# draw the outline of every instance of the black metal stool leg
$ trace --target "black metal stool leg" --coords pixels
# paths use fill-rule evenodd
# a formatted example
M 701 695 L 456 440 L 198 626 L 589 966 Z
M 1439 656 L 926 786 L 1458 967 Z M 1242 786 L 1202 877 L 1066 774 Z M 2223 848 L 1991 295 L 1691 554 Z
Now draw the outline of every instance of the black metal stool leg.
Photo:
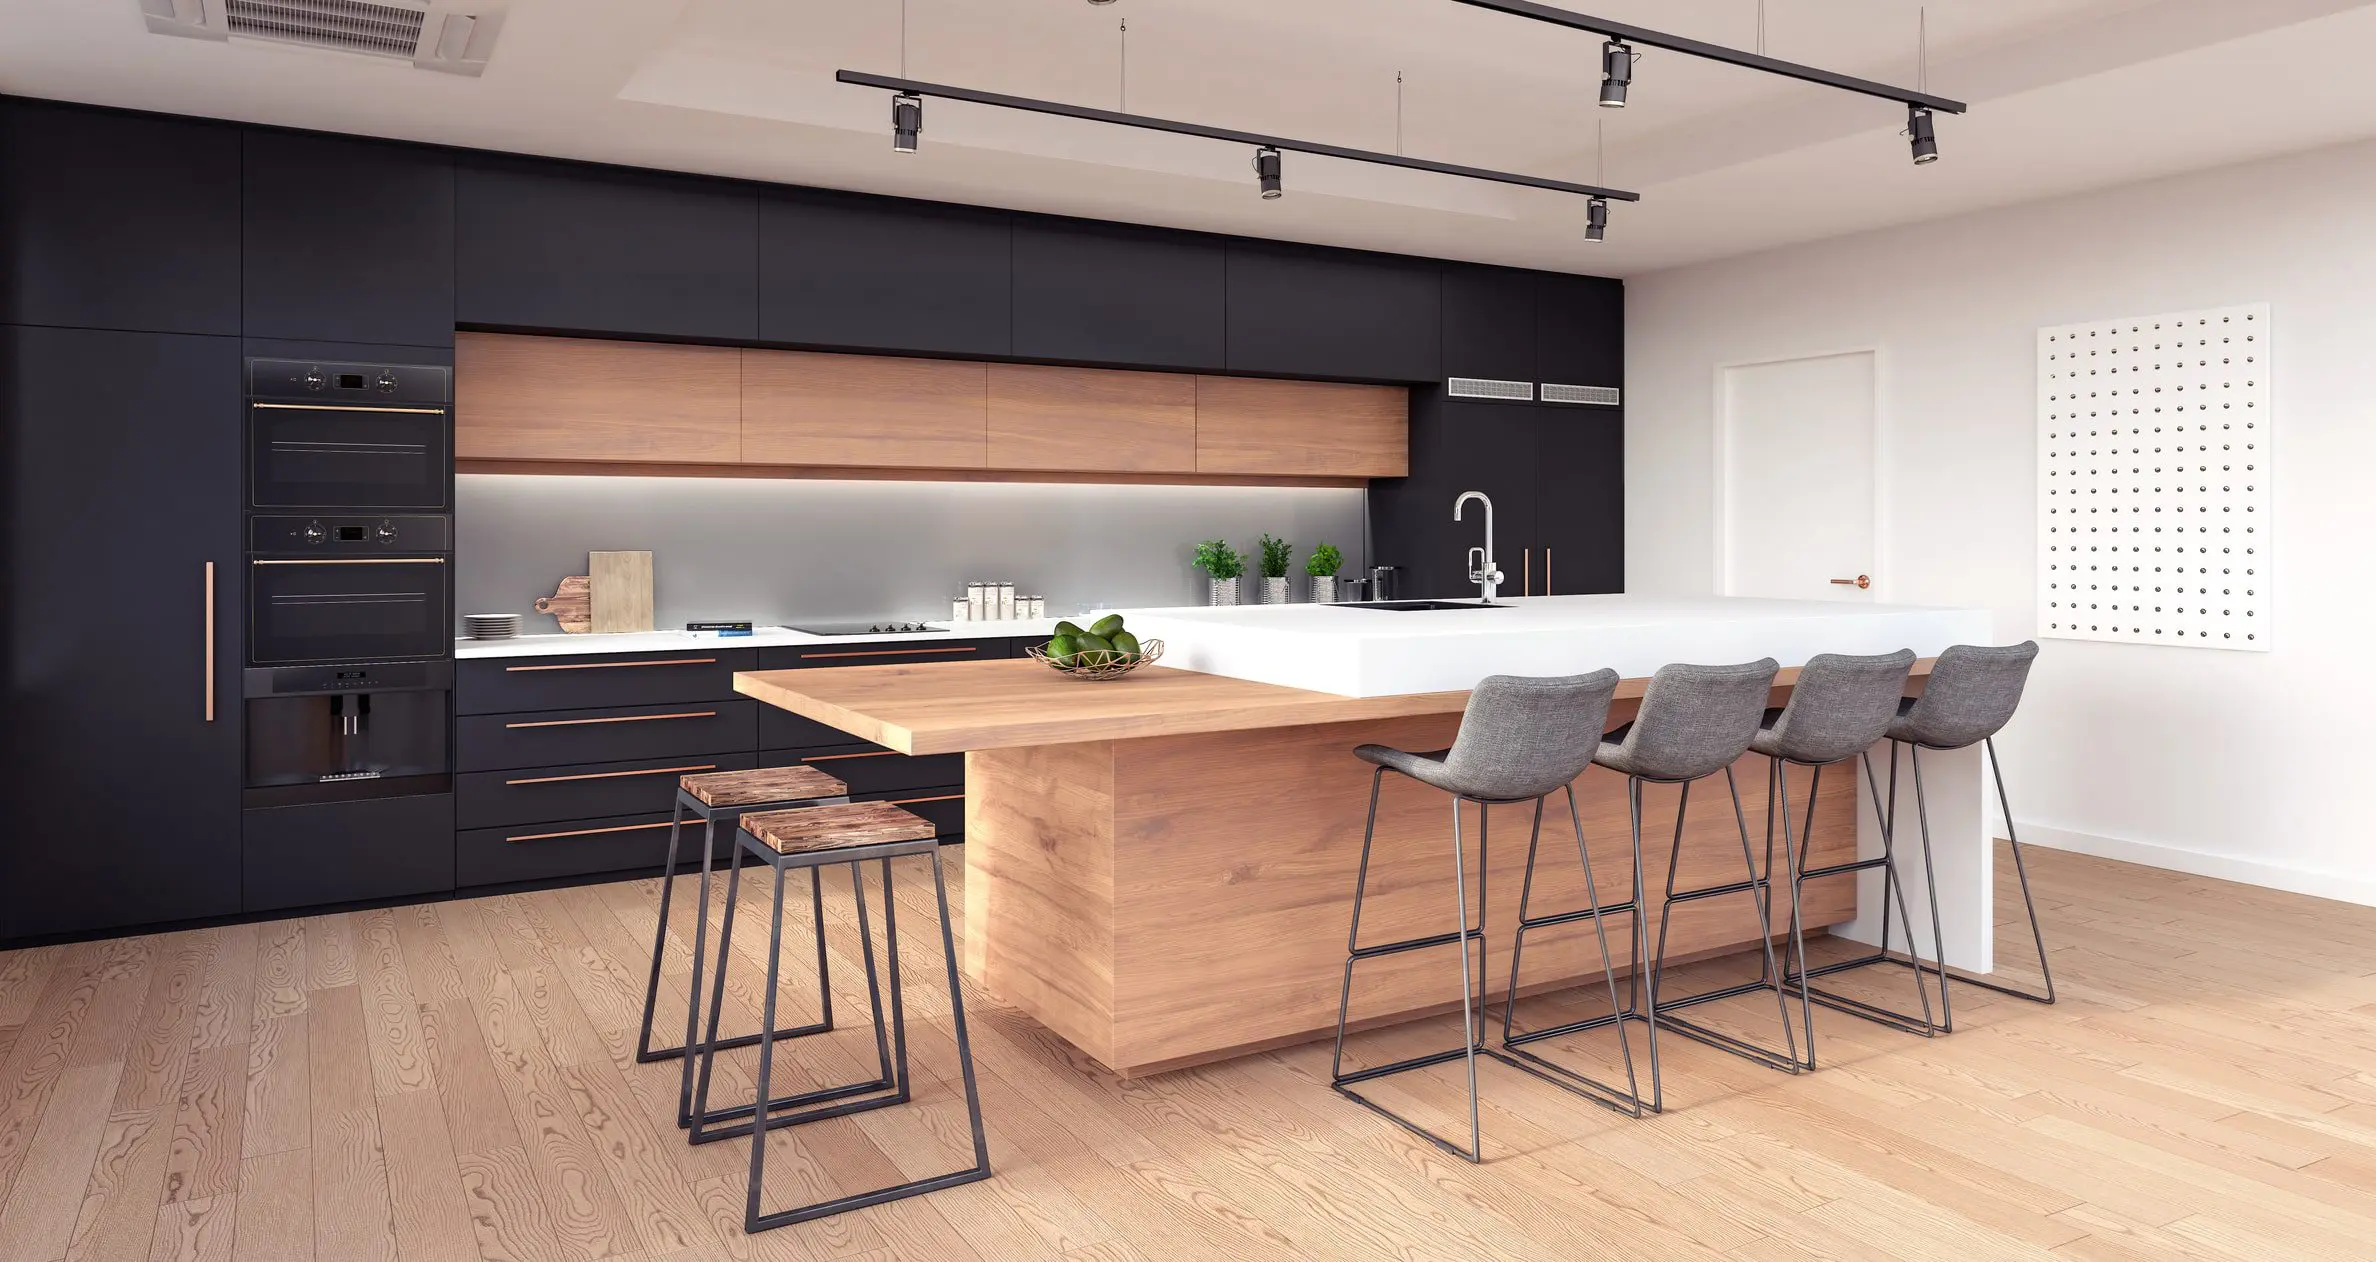
M 1598 898 L 1596 882 L 1571 784 L 1567 789 L 1567 802 L 1587 886 L 1586 908 L 1537 918 L 1529 915 L 1542 808 L 1539 798 L 1524 879 L 1509 985 L 1503 1018 L 1502 1051 L 1523 1059 L 1536 1075 L 1584 1098 L 1631 1117 L 1642 1117 L 1644 1106 L 1624 1022 L 1637 1018 L 1618 997 L 1614 965 L 1605 926 L 1605 915 L 1630 909 L 1630 903 L 1605 908 Z M 1525 933 L 1530 929 L 1567 924 L 1583 918 L 1591 919 L 1603 959 L 1605 984 L 1611 1008 L 1610 1015 L 1539 1031 L 1515 1032 L 1513 1026 Z M 1606 1026 L 1615 1026 L 1628 1084 L 1624 1091 L 1524 1049 L 1524 1044 Z
M 2023 851 L 2010 809 L 2000 763 L 1993 746 L 1993 737 L 1985 738 L 1984 745 L 2000 801 L 2000 805 L 2032 935 L 2044 985 L 2042 993 L 1969 976 L 1959 972 L 1951 975 L 1955 981 L 2036 1003 L 2051 1004 L 2056 1003 L 2056 993 L 2041 926 L 2023 858 Z
M 686 1043 L 672 1050 L 652 1048 L 652 1027 L 669 923 L 669 915 L 683 823 L 684 808 L 681 795 L 674 804 L 665 861 L 661 877 L 661 891 L 635 1057 L 636 1063 L 647 1063 L 672 1057 L 682 1058 L 691 1040 L 689 1029 Z M 697 936 L 706 936 L 705 921 L 697 921 Z M 693 1023 L 689 1012 L 688 1025 Z
M 1729 764 L 1724 770 L 1734 809 L 1746 874 L 1744 881 L 1677 891 L 1676 886 L 1684 819 L 1690 783 L 1684 783 L 1670 859 L 1666 895 L 1662 903 L 1658 948 L 1651 967 L 1654 990 L 1662 978 L 1672 906 L 1676 903 L 1743 893 L 1751 894 L 1756 903 L 1763 960 L 1758 979 L 1663 1002 L 1657 1021 L 1675 1033 L 1774 1070 L 1794 1074 L 1802 1070 L 1796 1031 L 1791 1021 L 1783 973 L 1773 952 L 1770 908 L 1771 872 L 1759 873 L 1734 775 Z M 1774 992 L 1786 1046 L 1781 1053 L 1673 1014 L 1674 1010 L 1766 990 Z
M 1804 866 L 1811 847 L 1815 789 L 1810 789 L 1805 832 L 1800 837 L 1801 865 L 1794 874 L 1794 885 L 1802 885 L 1806 880 L 1850 874 L 1879 868 L 1884 874 L 1882 942 L 1876 952 L 1818 967 L 1809 966 L 1802 947 L 1800 969 L 1794 978 L 1812 1003 L 1907 1033 L 1933 1038 L 1947 1028 L 1933 1018 L 1928 983 L 1923 980 L 1918 952 L 1912 947 L 1912 922 L 1905 894 L 1905 883 L 1895 858 L 1893 820 L 1880 799 L 1880 787 L 1868 753 L 1859 754 L 1881 826 L 1883 854 L 1877 859 L 1860 859 L 1813 870 Z M 1911 1015 L 1810 985 L 1811 980 L 1881 963 L 1902 963 L 1888 951 L 1892 906 L 1908 926 L 1910 962 L 1915 970 L 1916 991 L 1922 1014 L 1919 1021 Z M 1810 1023 L 1808 1068 L 1814 1068 L 1813 1035 Z M 1814 783 L 1819 788 L 1820 766 Z

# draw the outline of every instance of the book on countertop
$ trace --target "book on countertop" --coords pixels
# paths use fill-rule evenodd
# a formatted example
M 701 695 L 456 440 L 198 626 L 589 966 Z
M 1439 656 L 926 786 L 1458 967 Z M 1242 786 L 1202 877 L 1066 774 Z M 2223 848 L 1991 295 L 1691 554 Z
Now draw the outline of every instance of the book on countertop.
M 753 633 L 753 622 L 745 621 L 696 621 L 686 623 L 686 630 L 690 632 L 714 632 L 726 636 L 749 635 Z

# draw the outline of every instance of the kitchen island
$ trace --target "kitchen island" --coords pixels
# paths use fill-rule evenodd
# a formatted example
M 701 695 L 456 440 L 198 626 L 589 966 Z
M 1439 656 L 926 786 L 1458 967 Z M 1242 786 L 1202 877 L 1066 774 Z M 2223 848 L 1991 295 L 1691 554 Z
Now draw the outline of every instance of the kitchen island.
M 1132 1077 L 1307 1040 L 1333 1029 L 1371 771 L 1349 752 L 1366 741 L 1425 751 L 1450 744 L 1470 685 L 1489 673 L 1563 674 L 1614 663 L 1625 675 L 1609 723 L 1630 720 L 1660 642 L 1682 646 L 1676 660 L 1739 661 L 1771 653 L 1786 664 L 1773 703 L 1786 699 L 1793 668 L 1821 647 L 1860 652 L 1909 646 L 1927 659 L 1950 643 L 1988 640 L 1984 612 L 1789 602 L 1565 597 L 1515 601 L 1511 609 L 1396 612 L 1321 606 L 1130 613 L 1131 624 L 1201 671 L 1151 666 L 1118 683 L 1080 683 L 1027 660 L 742 673 L 737 691 L 906 754 L 966 753 L 966 967 L 970 975 L 1115 1072 Z M 1449 798 L 1391 775 L 1380 800 L 1364 941 L 1450 930 Z M 1986 970 L 1988 847 L 1982 845 L 1977 756 L 1926 759 L 1950 963 Z M 1445 952 L 1414 952 L 1364 963 L 1354 989 L 1355 1020 L 1374 1025 L 1455 1006 L 1456 974 Z M 1495 806 L 1483 830 L 1469 806 L 1469 847 L 1485 845 L 1489 978 L 1506 978 L 1530 809 Z M 1263 673 L 1306 653 L 1377 663 L 1398 652 L 1446 687 L 1355 696 L 1212 672 Z M 1586 835 L 1604 893 L 1625 879 L 1629 847 L 1623 778 L 1592 769 L 1575 782 Z M 1755 907 L 1739 897 L 1676 906 L 1669 961 L 1733 953 L 1757 942 Z M 1683 880 L 1737 879 L 1740 846 L 1728 800 L 1703 787 L 1682 836 Z M 1859 784 L 1834 773 L 1816 798 L 1813 863 L 1836 863 L 1878 840 Z M 1523 986 L 1532 992 L 1597 978 L 1600 963 L 1588 924 L 1531 936 Z M 1877 878 L 1810 885 L 1805 922 L 1869 941 L 1879 894 Z M 1571 852 L 1551 844 L 1537 870 L 1535 912 L 1581 906 L 1584 880 Z M 1645 883 L 1663 887 L 1677 791 L 1650 785 L 1645 792 Z M 1765 760 L 1748 755 L 1736 769 L 1744 811 L 1757 829 L 1765 811 Z M 1392 671 L 1371 671 L 1367 687 L 1394 688 Z M 1631 928 L 1621 916 L 1608 926 L 1615 943 Z M 1777 930 L 1788 904 L 1776 887 Z

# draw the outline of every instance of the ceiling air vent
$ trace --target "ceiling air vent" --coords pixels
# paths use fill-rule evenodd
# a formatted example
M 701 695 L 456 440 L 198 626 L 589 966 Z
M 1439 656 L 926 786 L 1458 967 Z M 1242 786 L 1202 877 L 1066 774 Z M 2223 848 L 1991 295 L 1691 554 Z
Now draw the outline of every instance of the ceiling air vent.
M 1621 406 L 1621 390 L 1615 387 L 1544 383 L 1541 388 L 1541 397 L 1543 402 L 1610 407 Z
M 1459 377 L 1447 378 L 1447 395 L 1455 398 L 1523 401 L 1532 401 L 1534 395 L 1532 382 Z
M 149 31 L 211 40 L 252 39 L 411 62 L 415 67 L 475 76 L 483 71 L 502 20 L 503 0 L 138 0 Z

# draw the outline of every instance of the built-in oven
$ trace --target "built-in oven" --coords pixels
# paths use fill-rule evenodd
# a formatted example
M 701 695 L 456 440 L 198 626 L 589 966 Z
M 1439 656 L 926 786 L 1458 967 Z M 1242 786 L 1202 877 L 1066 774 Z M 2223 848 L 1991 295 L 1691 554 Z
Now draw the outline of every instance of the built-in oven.
M 247 480 L 249 509 L 268 512 L 289 510 L 443 512 L 450 506 L 452 426 L 452 371 L 444 366 L 359 364 L 258 358 L 248 360 Z
M 451 522 L 444 516 L 356 514 L 258 515 L 249 518 L 247 665 L 251 670 L 341 663 L 440 660 L 451 658 Z

